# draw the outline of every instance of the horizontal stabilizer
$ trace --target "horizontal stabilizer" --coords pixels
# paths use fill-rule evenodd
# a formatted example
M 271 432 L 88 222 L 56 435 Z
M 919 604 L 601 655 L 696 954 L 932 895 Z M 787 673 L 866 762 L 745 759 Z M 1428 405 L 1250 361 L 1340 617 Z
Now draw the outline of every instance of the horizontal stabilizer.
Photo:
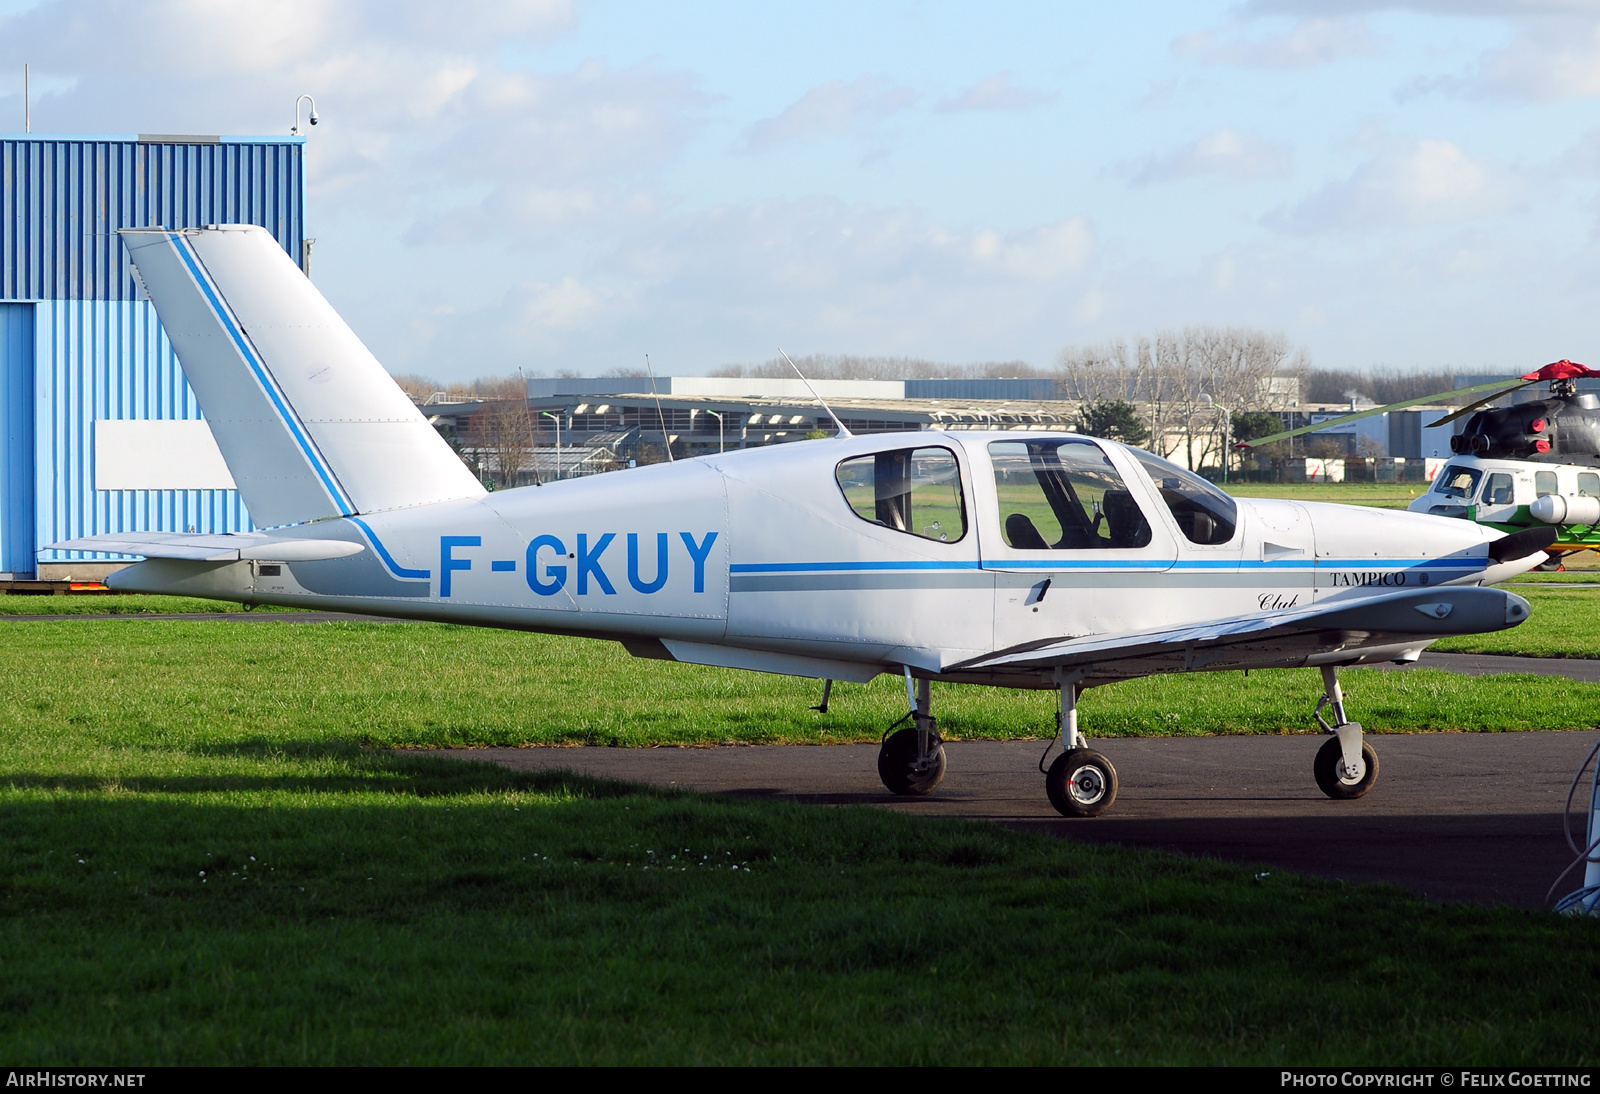
M 254 523 L 268 527 L 483 496 L 481 484 L 268 232 L 255 226 L 228 225 L 201 229 L 127 229 L 120 232 Z
M 1112 637 L 1063 638 L 987 655 L 952 667 L 952 671 L 1087 668 L 1096 676 L 1146 675 L 1152 673 L 1306 665 L 1322 655 L 1348 654 L 1353 661 L 1364 651 L 1423 644 L 1448 636 L 1502 630 L 1520 623 L 1530 615 L 1528 602 L 1501 589 L 1473 587 L 1436 587 L 1359 600 L 1347 601 Z
M 352 541 L 279 537 L 263 534 L 230 534 L 202 535 L 149 532 L 128 532 L 101 535 L 59 542 L 51 545 L 49 549 L 94 552 L 213 562 L 256 560 L 287 562 L 333 559 L 354 555 L 366 549 L 363 544 Z

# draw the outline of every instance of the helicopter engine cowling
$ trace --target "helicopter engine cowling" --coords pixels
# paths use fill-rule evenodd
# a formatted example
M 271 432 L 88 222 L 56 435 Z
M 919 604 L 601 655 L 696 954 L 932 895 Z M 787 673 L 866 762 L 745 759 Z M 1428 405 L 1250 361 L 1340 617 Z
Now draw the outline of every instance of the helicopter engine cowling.
M 1538 462 L 1565 462 L 1576 459 L 1593 460 L 1600 451 L 1600 401 L 1594 394 L 1585 394 L 1525 402 L 1504 408 L 1479 411 L 1469 419 L 1463 432 L 1451 438 L 1450 446 L 1453 453 L 1490 458 L 1520 459 Z
M 1584 496 L 1569 497 L 1558 494 L 1548 494 L 1540 497 L 1528 507 L 1530 515 L 1544 523 L 1562 525 L 1593 525 L 1600 522 L 1600 498 Z

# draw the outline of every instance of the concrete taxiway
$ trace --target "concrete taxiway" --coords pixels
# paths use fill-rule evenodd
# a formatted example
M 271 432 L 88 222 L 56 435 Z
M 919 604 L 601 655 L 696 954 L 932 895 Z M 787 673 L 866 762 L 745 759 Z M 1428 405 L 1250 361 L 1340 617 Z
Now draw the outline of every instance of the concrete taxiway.
M 1145 847 L 1356 882 L 1386 882 L 1413 890 L 1429 899 L 1541 907 L 1548 888 L 1572 857 L 1561 834 L 1561 813 L 1572 777 L 1600 732 L 1373 735 L 1381 776 L 1372 793 L 1354 802 L 1335 802 L 1321 795 L 1312 781 L 1311 762 L 1322 740 L 1317 736 L 1103 739 L 1090 742 L 1117 764 L 1121 793 L 1109 814 L 1090 820 L 1061 818 L 1048 805 L 1038 764 L 1044 741 L 976 741 L 947 743 L 948 773 L 936 792 L 924 798 L 897 798 L 877 781 L 875 745 L 672 748 L 528 748 L 443 750 L 445 755 L 526 770 L 564 769 L 593 776 L 755 798 L 780 798 L 821 805 L 870 805 L 921 816 L 979 819 L 1062 838 Z M 1577 887 L 1571 876 L 1557 894 Z

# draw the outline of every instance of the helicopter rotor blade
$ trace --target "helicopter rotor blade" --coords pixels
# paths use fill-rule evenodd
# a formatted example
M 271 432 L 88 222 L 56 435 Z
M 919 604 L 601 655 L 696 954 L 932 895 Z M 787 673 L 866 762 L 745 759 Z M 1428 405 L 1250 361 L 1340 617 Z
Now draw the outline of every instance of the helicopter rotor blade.
M 1526 385 L 1522 382 L 1509 389 L 1505 387 L 1507 380 L 1503 379 L 1456 390 L 1393 403 L 1356 412 L 1325 421 L 1235 443 L 1235 449 L 1248 449 L 1305 434 L 1324 430 L 1390 411 L 1421 405 L 1435 404 L 1457 396 L 1475 394 L 1493 389 L 1503 389 L 1486 401 L 1490 401 L 1507 391 Z
M 1457 410 L 1425 426 L 1425 428 L 1433 428 L 1446 424 L 1493 402 L 1502 396 L 1538 382 L 1538 379 L 1525 381 L 1490 395 Z

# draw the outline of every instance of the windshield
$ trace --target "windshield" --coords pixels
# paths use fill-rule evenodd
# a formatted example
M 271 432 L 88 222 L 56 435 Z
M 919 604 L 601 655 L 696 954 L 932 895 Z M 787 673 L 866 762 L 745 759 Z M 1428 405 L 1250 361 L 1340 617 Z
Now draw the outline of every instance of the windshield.
M 1170 509 L 1175 520 L 1186 537 L 1195 544 L 1216 545 L 1226 543 L 1233 538 L 1237 522 L 1237 509 L 1233 499 L 1199 476 L 1143 450 L 1130 448 L 1129 452 L 1137 458 Z
M 1446 466 L 1440 474 L 1434 486 L 1434 492 L 1447 497 L 1468 500 L 1473 494 L 1482 474 L 1479 471 L 1457 465 Z

